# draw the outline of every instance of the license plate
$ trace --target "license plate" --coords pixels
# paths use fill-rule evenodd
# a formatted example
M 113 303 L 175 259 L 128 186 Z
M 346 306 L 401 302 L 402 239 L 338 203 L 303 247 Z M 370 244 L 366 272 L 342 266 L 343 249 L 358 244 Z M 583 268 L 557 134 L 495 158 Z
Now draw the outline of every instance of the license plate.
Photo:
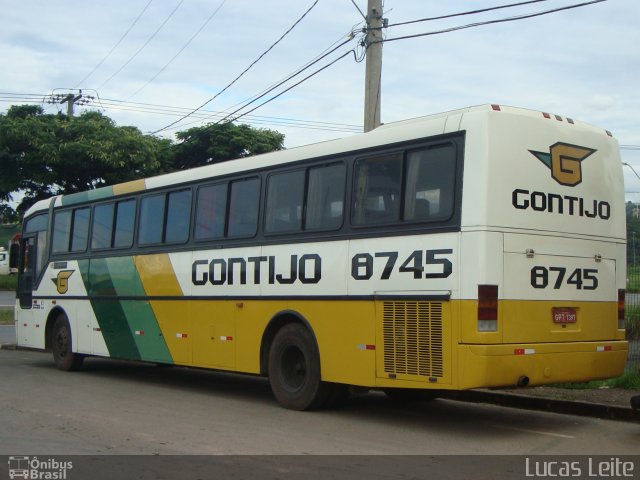
M 572 308 L 553 308 L 552 311 L 553 322 L 557 324 L 562 324 L 577 323 L 577 313 L 576 309 Z

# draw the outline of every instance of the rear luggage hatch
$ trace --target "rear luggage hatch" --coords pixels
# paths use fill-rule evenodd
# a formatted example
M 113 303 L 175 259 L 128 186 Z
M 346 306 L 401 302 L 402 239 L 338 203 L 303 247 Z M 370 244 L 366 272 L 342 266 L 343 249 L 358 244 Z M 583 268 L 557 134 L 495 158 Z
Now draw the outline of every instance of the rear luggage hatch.
M 616 264 L 614 247 L 606 242 L 552 236 L 505 234 L 504 277 L 501 307 L 499 315 L 502 320 L 503 342 L 508 343 L 520 343 L 611 340 L 616 338 L 617 320 Z

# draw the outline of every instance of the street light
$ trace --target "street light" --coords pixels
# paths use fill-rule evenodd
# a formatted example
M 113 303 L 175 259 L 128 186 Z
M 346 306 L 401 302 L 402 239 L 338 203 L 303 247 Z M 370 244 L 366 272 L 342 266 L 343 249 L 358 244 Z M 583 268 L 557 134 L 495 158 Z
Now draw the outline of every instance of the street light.
M 622 165 L 629 167 L 633 172 L 640 181 L 640 176 L 633 167 L 633 166 L 625 162 L 622 162 Z

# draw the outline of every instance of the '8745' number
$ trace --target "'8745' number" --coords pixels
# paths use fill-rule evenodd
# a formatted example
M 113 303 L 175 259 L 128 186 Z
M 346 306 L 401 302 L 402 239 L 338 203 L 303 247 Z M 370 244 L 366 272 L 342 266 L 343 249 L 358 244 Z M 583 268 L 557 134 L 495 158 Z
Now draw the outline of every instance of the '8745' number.
M 405 260 L 399 260 L 399 253 L 395 251 L 368 253 L 358 253 L 352 257 L 351 268 L 351 276 L 356 280 L 370 280 L 374 275 L 374 263 L 383 261 L 384 265 L 380 273 L 380 279 L 385 280 L 389 279 L 396 269 L 396 264 L 402 262 L 396 271 L 412 274 L 414 279 L 429 279 L 446 278 L 451 275 L 453 266 L 448 256 L 453 253 L 453 249 L 437 249 L 435 250 L 414 250 Z
M 579 290 L 596 290 L 598 287 L 598 269 L 577 268 L 572 271 L 568 270 L 564 267 L 556 267 L 534 266 L 531 270 L 530 275 L 530 279 L 532 287 L 538 289 L 543 289 L 552 286 L 555 290 L 559 289 L 564 285 L 573 286 Z

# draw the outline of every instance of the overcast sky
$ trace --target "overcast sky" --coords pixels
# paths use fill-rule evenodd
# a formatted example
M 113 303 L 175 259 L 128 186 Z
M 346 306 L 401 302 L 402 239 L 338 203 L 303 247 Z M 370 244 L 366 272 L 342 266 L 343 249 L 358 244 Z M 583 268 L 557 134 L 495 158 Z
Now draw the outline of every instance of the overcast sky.
M 88 108 L 98 109 L 122 125 L 135 125 L 146 134 L 163 128 L 215 96 L 275 42 L 314 4 L 314 0 L 37 0 L 0 0 L 0 111 L 4 112 L 11 104 L 38 103 L 51 94 L 65 94 L 75 87 L 96 98 L 87 106 L 77 106 L 76 115 Z M 524 107 L 571 117 L 611 130 L 622 146 L 622 159 L 640 172 L 640 55 L 639 0 L 612 0 L 534 18 L 383 43 L 382 122 L 389 122 L 479 104 L 494 103 Z M 355 38 L 299 76 L 299 80 L 354 48 L 360 57 L 359 41 L 363 18 L 356 5 L 366 13 L 366 0 L 319 0 L 299 24 L 229 89 L 206 105 L 199 113 L 162 132 L 162 136 L 219 119 L 213 113 L 236 110 L 236 105 L 271 87 L 356 31 Z M 364 65 L 349 54 L 310 79 L 239 121 L 285 133 L 287 147 L 350 135 L 363 125 Z M 518 0 L 385 0 L 384 15 L 391 24 L 513 3 Z M 388 27 L 386 39 L 429 32 L 467 24 L 537 12 L 581 3 L 587 0 L 551 0 L 469 16 Z M 625 166 L 627 198 L 640 202 L 640 180 Z M 64 105 L 43 103 L 48 113 L 63 109 Z M 254 106 L 282 91 L 282 87 L 258 101 Z

